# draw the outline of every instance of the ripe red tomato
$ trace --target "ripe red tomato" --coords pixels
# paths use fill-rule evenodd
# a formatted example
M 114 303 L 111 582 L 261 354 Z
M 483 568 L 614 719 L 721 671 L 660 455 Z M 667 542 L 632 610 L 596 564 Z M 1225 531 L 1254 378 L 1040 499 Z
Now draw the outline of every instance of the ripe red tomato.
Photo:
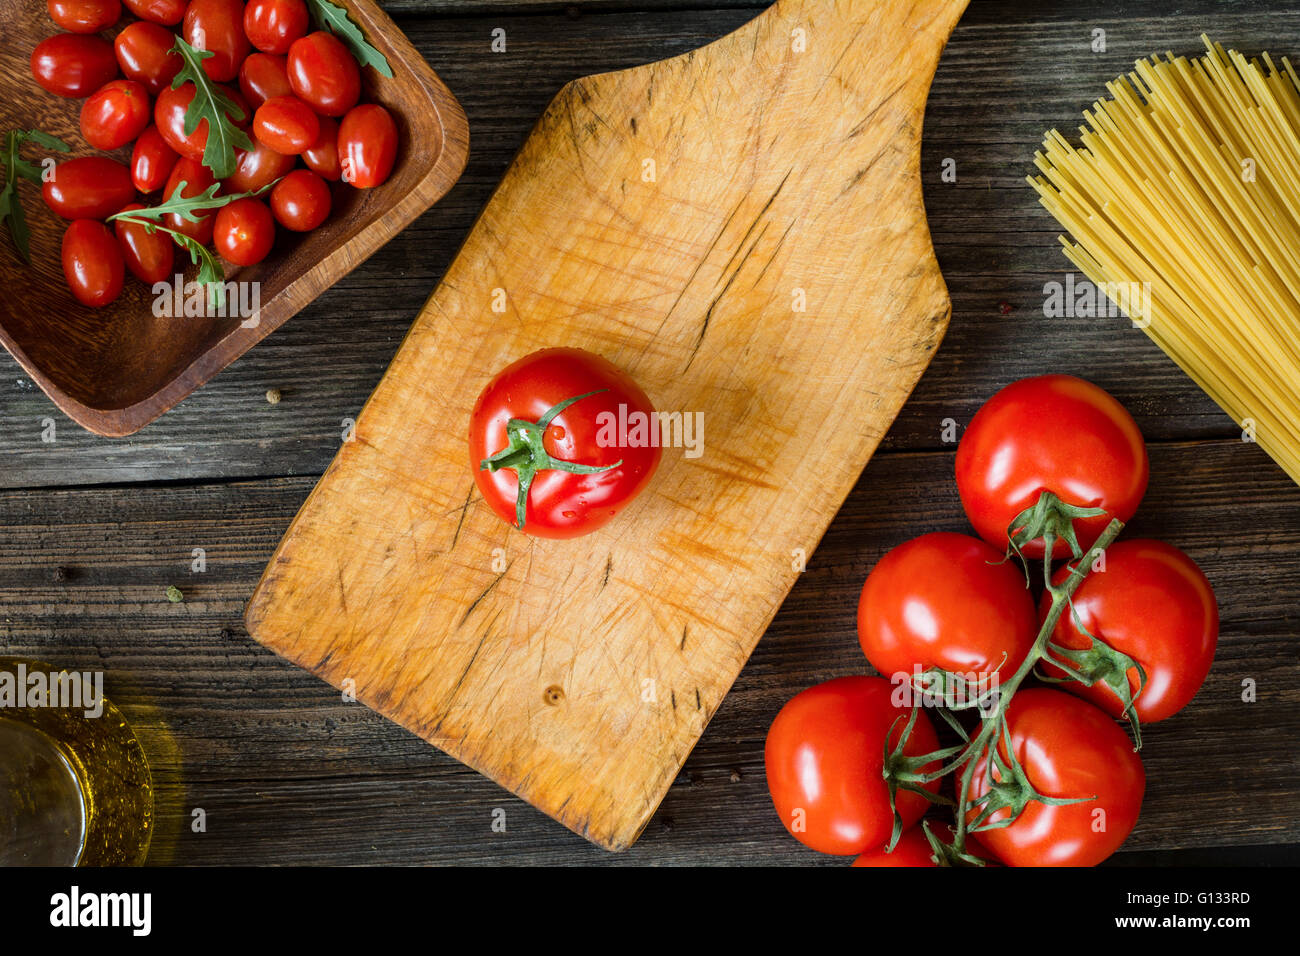
M 1034 642 L 1040 624 L 1022 571 L 986 542 L 965 535 L 941 532 L 924 535 L 891 549 L 876 565 L 864 584 L 859 603 L 858 628 L 861 647 L 874 668 L 887 679 L 936 667 L 961 674 L 991 675 L 997 671 L 1004 680 L 1016 672 Z
M 305 232 L 317 228 L 329 215 L 332 199 L 329 187 L 323 179 L 314 172 L 299 169 L 290 173 L 270 191 L 270 203 L 272 211 L 278 223 L 288 229 L 298 232 Z
M 319 117 L 320 132 L 316 140 L 308 150 L 304 151 L 302 157 L 307 167 L 328 181 L 339 181 L 343 175 L 339 159 L 338 140 L 339 123 L 330 117 Z
M 250 266 L 262 261 L 269 253 L 274 243 L 275 230 L 271 212 L 261 200 L 249 197 L 237 200 L 219 209 L 216 216 L 213 242 L 218 252 L 228 261 L 241 266 Z
M 68 226 L 62 241 L 62 263 L 67 283 L 74 297 L 84 305 L 97 308 L 110 304 L 120 294 L 124 281 L 124 260 L 113 234 L 103 223 L 89 219 L 77 219 Z
M 186 135 L 184 128 L 186 110 L 196 94 L 196 88 L 192 82 L 185 82 L 179 88 L 167 88 L 158 96 L 154 109 L 154 122 L 167 144 L 181 156 L 201 161 L 207 143 L 208 133 L 208 121 L 204 119 L 200 121 L 192 134 Z M 228 117 L 238 125 L 246 127 L 251 119 L 251 114 L 238 91 L 222 86 L 222 90 L 231 97 L 237 109 L 227 113 Z
M 324 31 L 317 31 L 295 41 L 288 51 L 287 71 L 292 92 L 308 104 L 319 114 L 336 117 L 344 115 L 359 101 L 361 89 L 360 71 L 357 62 L 345 45 L 332 34 Z
M 892 851 L 885 850 L 887 843 L 864 852 L 854 860 L 852 867 L 938 867 L 933 851 L 921 826 L 917 825 L 905 831 Z
M 121 17 L 121 0 L 47 0 L 47 10 L 52 20 L 63 29 L 73 33 L 84 34 L 97 33 L 115 24 Z
M 244 30 L 252 45 L 263 52 L 282 55 L 287 53 L 292 43 L 306 35 L 309 25 L 309 13 L 304 0 L 251 0 L 245 8 L 243 24 Z
M 240 68 L 239 81 L 240 89 L 250 106 L 255 110 L 268 100 L 277 97 L 293 95 L 286 72 L 287 59 L 282 56 L 274 56 L 264 53 L 253 53 L 246 58 Z
M 838 855 L 859 854 L 886 843 L 892 833 L 893 819 L 882 771 L 886 737 L 892 747 L 898 743 L 909 711 L 892 703 L 890 682 L 878 677 L 853 676 L 831 680 L 802 691 L 786 703 L 773 722 L 766 737 L 765 762 L 768 787 L 779 817 L 794 837 L 816 851 Z M 920 711 L 904 752 L 911 757 L 934 752 L 939 744 L 928 716 Z M 905 828 L 918 821 L 930 804 L 920 795 L 899 789 L 896 803 Z
M 52 174 L 42 187 L 43 198 L 47 205 L 56 215 L 69 220 L 86 219 L 104 219 L 135 198 L 135 191 L 129 170 L 122 164 L 105 156 L 91 156 L 67 160 L 56 165 Z
M 264 144 L 255 140 L 253 150 L 236 150 L 237 165 L 234 174 L 223 181 L 226 193 L 256 192 L 285 176 L 295 167 L 295 157 L 280 154 Z
M 164 89 L 170 86 L 183 64 L 180 55 L 172 51 L 176 36 L 165 27 L 146 21 L 137 21 L 124 28 L 113 42 L 117 61 L 121 68 L 123 75 L 144 85 L 151 95 L 156 96 Z
M 349 111 L 340 123 L 338 138 L 338 151 L 343 180 L 358 188 L 369 188 L 381 185 L 391 173 L 397 154 L 398 132 L 394 120 L 385 108 L 376 104 L 362 104 Z
M 258 141 L 285 155 L 299 155 L 311 146 L 319 134 L 319 123 L 316 115 L 308 105 L 296 97 L 291 95 L 269 99 L 258 108 L 254 116 L 253 131 Z
M 1080 585 L 1073 598 L 1073 606 L 1086 631 L 1135 660 L 1146 671 L 1147 683 L 1135 700 L 1135 711 L 1140 721 L 1150 723 L 1170 717 L 1189 703 L 1205 680 L 1214 658 L 1219 628 L 1219 612 L 1213 589 L 1200 568 L 1180 550 L 1161 541 L 1134 539 L 1113 543 L 1106 551 L 1105 571 L 1093 571 Z M 1124 713 L 1120 698 L 1100 681 L 1090 688 L 1074 680 L 1057 686 L 1089 700 L 1116 718 Z M 1090 643 L 1067 608 L 1053 632 L 1052 642 L 1066 648 L 1086 648 Z M 1067 676 L 1057 668 L 1044 664 L 1045 673 L 1057 678 Z M 1139 685 L 1136 670 L 1129 669 L 1130 687 L 1136 693 Z M 1051 595 L 1045 595 L 1039 612 L 1045 618 Z M 1055 576 L 1058 583 L 1065 579 L 1069 569 L 1063 566 Z
M 172 26 L 180 22 L 184 15 L 188 0 L 123 0 L 129 11 L 142 20 L 165 26 Z
M 956 483 L 966 514 L 980 535 L 997 549 L 1007 548 L 1007 528 L 1020 513 L 1034 505 L 1042 491 L 1051 491 L 1069 505 L 1104 508 L 1108 515 L 1074 520 L 1079 543 L 1086 551 L 1113 518 L 1129 521 L 1145 493 L 1149 471 L 1146 449 L 1136 423 L 1119 402 L 1097 386 L 1069 375 L 1049 375 L 1017 381 L 995 394 L 973 418 L 961 440 L 956 459 Z M 1044 543 L 1038 539 L 1023 549 L 1028 557 L 1043 557 Z M 1062 558 L 1069 556 L 1068 545 L 1058 540 L 1052 556 Z
M 96 149 L 108 151 L 120 148 L 138 137 L 150 123 L 151 103 L 147 89 L 140 83 L 126 78 L 110 82 L 89 97 L 83 104 L 80 116 L 80 127 L 83 138 Z
M 600 528 L 640 493 L 654 474 L 662 454 L 659 445 L 650 441 L 648 428 L 636 429 L 636 422 L 654 421 L 654 409 L 645 393 L 627 374 L 600 356 L 573 348 L 550 348 L 530 354 L 508 366 L 489 382 L 474 404 L 469 427 L 469 457 L 479 490 L 490 507 L 504 520 L 536 537 L 572 538 Z M 501 463 L 507 448 L 524 441 L 527 429 L 515 427 L 521 422 L 537 423 L 555 407 L 584 395 L 554 416 L 542 435 L 542 447 L 551 460 L 549 469 L 527 446 L 514 453 L 511 463 Z M 520 474 L 539 468 L 527 491 L 524 521 L 518 521 Z M 604 470 L 581 475 L 555 466 L 567 463 Z M 620 405 L 627 428 L 619 435 Z M 483 467 L 489 458 L 495 465 Z
M 171 278 L 176 244 L 170 236 L 158 231 L 151 232 L 144 226 L 134 222 L 114 220 L 114 231 L 127 269 L 139 279 L 151 285 Z M 132 203 L 120 210 L 124 212 L 145 208 L 141 203 Z
M 1124 842 L 1138 819 L 1145 787 L 1143 766 L 1126 732 L 1106 714 L 1089 703 L 1056 690 L 1029 688 L 1018 690 L 1007 707 L 1007 720 L 1013 749 L 1030 783 L 1044 796 L 1058 798 L 1094 798 L 1084 802 L 1055 806 L 1033 801 L 1006 827 L 980 831 L 977 836 L 1001 861 L 1012 866 L 1094 866 L 1106 859 Z M 971 797 L 981 797 L 990 787 L 987 753 L 977 759 L 971 785 Z M 990 818 L 994 822 L 1008 818 L 1003 809 Z M 1006 760 L 1006 743 L 1000 743 L 999 751 Z M 978 808 L 972 808 L 967 820 L 977 817 Z
M 42 88 L 56 95 L 69 98 L 85 97 L 118 76 L 118 68 L 112 46 L 100 37 L 65 33 L 50 37 L 40 42 L 33 51 L 30 60 L 33 76 Z
M 170 198 L 182 181 L 186 184 L 180 195 L 184 198 L 190 198 L 206 191 L 215 181 L 210 170 L 200 162 L 182 155 L 176 163 L 168 179 L 164 192 L 164 198 Z M 173 213 L 164 216 L 163 225 L 192 238 L 206 246 L 212 241 L 214 222 L 213 210 L 198 212 L 199 222 L 194 222 Z
M 203 60 L 203 69 L 212 80 L 219 82 L 227 82 L 236 79 L 240 65 L 251 49 L 243 27 L 243 0 L 191 0 L 184 15 L 182 35 L 187 42 L 198 49 L 210 52 L 214 55 Z
M 137 139 L 133 149 L 131 163 L 131 178 L 135 189 L 142 193 L 149 193 L 164 187 L 179 157 L 177 153 L 167 144 L 156 127 L 151 125 L 144 130 Z

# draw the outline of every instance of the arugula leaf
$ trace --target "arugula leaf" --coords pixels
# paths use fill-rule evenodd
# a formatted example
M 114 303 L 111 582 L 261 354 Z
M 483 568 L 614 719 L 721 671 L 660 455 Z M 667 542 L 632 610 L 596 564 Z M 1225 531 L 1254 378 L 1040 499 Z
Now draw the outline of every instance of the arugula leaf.
M 274 187 L 281 180 L 277 179 L 258 190 L 248 192 L 217 196 L 221 184 L 215 183 L 201 194 L 186 198 L 182 194 L 188 183 L 184 180 L 180 181 L 171 194 L 156 206 L 116 213 L 108 217 L 105 221 L 126 220 L 137 223 L 151 233 L 160 231 L 170 236 L 190 254 L 191 261 L 200 267 L 195 281 L 208 287 L 208 294 L 215 308 L 221 308 L 224 303 L 224 291 L 225 274 L 221 263 L 207 247 L 188 235 L 160 224 L 164 216 L 173 214 L 186 221 L 200 222 L 199 212 L 223 207 L 241 199 L 258 197 Z
M 41 168 L 20 156 L 20 150 L 27 141 L 60 152 L 69 152 L 69 146 L 56 138 L 38 130 L 11 130 L 5 136 L 3 154 L 0 161 L 5 173 L 5 184 L 0 193 L 0 224 L 7 224 L 16 249 L 24 262 L 30 265 L 30 235 L 17 190 L 17 183 L 21 177 L 38 184 L 42 181 Z
M 394 74 L 385 56 L 368 42 L 359 27 L 351 21 L 346 10 L 326 0 L 307 0 L 307 4 L 316 23 L 323 29 L 327 29 L 339 37 L 352 51 L 362 66 L 372 66 L 385 77 L 392 78 Z
M 172 83 L 173 90 L 188 82 L 193 83 L 197 92 L 186 110 L 183 127 L 185 136 L 193 135 L 202 121 L 207 121 L 208 134 L 202 162 L 213 174 L 215 179 L 225 179 L 233 174 L 237 165 L 235 153 L 236 148 L 251 150 L 253 145 L 246 132 L 238 127 L 231 117 L 241 121 L 247 117 L 246 112 L 211 79 L 203 68 L 202 61 L 213 56 L 211 52 L 198 49 L 178 36 L 171 50 L 181 56 L 183 64 Z

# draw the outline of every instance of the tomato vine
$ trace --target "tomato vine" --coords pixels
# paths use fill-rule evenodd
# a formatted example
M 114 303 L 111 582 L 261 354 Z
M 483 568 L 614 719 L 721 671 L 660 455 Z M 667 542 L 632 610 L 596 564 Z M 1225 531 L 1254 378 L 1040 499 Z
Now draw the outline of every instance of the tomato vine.
M 941 865 L 983 865 L 984 861 L 966 849 L 967 835 L 1010 825 L 1032 801 L 1053 806 L 1087 801 L 1096 797 L 1056 798 L 1037 792 L 1014 753 L 1006 713 L 1015 692 L 1030 674 L 1045 678 L 1036 668 L 1045 661 L 1064 669 L 1071 679 L 1089 685 L 1102 680 L 1120 695 L 1134 731 L 1135 749 L 1140 748 L 1140 730 L 1132 702 L 1147 680 L 1142 666 L 1089 633 L 1092 646 L 1077 652 L 1052 643 L 1053 632 L 1068 607 L 1073 612 L 1072 597 L 1104 551 L 1116 539 L 1124 525 L 1114 518 L 1086 552 L 1080 546 L 1073 528 L 1074 519 L 1104 516 L 1104 509 L 1070 506 L 1049 492 L 1044 492 L 1032 507 L 1019 514 L 1007 529 L 1010 543 L 1007 555 L 1023 562 L 1029 584 L 1030 566 L 1022 550 L 1030 542 L 1040 539 L 1044 542 L 1043 575 L 1050 606 L 1029 653 L 1011 677 L 995 685 L 977 686 L 966 708 L 941 708 L 937 713 L 963 738 L 963 743 L 911 758 L 903 753 L 920 710 L 913 707 L 894 748 L 886 742 L 883 771 L 894 813 L 894 829 L 887 849 L 894 848 L 903 833 L 903 822 L 894 800 L 899 789 L 954 807 L 955 819 L 952 843 L 944 842 L 926 826 L 925 834 Z M 912 689 L 928 693 L 966 688 L 964 677 L 933 669 L 913 679 Z M 993 771 L 986 792 L 973 800 L 970 792 L 977 761 L 986 755 Z M 1053 584 L 1052 554 L 1059 539 L 1072 549 L 1067 576 Z M 955 799 L 938 796 L 925 787 L 942 777 L 958 773 Z M 952 711 L 972 707 L 978 707 L 981 721 L 975 733 L 967 733 Z M 1130 690 L 1128 671 L 1138 672 L 1138 692 Z M 939 761 L 938 770 L 923 770 Z M 1077 613 L 1074 622 L 1083 630 Z

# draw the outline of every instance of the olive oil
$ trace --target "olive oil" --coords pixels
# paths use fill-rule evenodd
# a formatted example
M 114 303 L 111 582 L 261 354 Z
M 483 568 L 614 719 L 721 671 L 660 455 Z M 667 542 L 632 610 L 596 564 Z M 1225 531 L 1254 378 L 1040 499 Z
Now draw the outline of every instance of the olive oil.
M 63 706 L 53 696 L 0 707 L 0 865 L 132 865 L 142 863 L 150 845 L 153 823 L 153 790 L 147 759 L 127 721 L 113 703 L 101 698 L 103 707 Z M 37 661 L 0 658 L 0 685 L 13 688 L 21 674 L 25 681 L 61 673 L 56 669 Z

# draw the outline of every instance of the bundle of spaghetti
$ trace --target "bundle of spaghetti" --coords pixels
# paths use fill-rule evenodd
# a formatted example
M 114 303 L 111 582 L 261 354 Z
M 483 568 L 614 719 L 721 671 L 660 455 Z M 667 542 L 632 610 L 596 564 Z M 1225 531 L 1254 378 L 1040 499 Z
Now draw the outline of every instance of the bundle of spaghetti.
M 1149 287 L 1149 313 L 1131 318 L 1294 479 L 1300 483 L 1300 283 L 1300 79 L 1285 58 L 1278 69 L 1268 55 L 1252 61 L 1203 37 L 1208 52 L 1192 59 L 1170 55 L 1138 61 L 1133 72 L 1106 85 L 1109 96 L 1086 111 L 1078 148 L 1053 129 L 1034 159 L 1041 175 L 1029 177 L 1042 202 L 1073 238 L 1060 237 L 1067 258 L 1094 284 L 1132 312 L 1132 296 L 1117 297 L 1116 290 Z

